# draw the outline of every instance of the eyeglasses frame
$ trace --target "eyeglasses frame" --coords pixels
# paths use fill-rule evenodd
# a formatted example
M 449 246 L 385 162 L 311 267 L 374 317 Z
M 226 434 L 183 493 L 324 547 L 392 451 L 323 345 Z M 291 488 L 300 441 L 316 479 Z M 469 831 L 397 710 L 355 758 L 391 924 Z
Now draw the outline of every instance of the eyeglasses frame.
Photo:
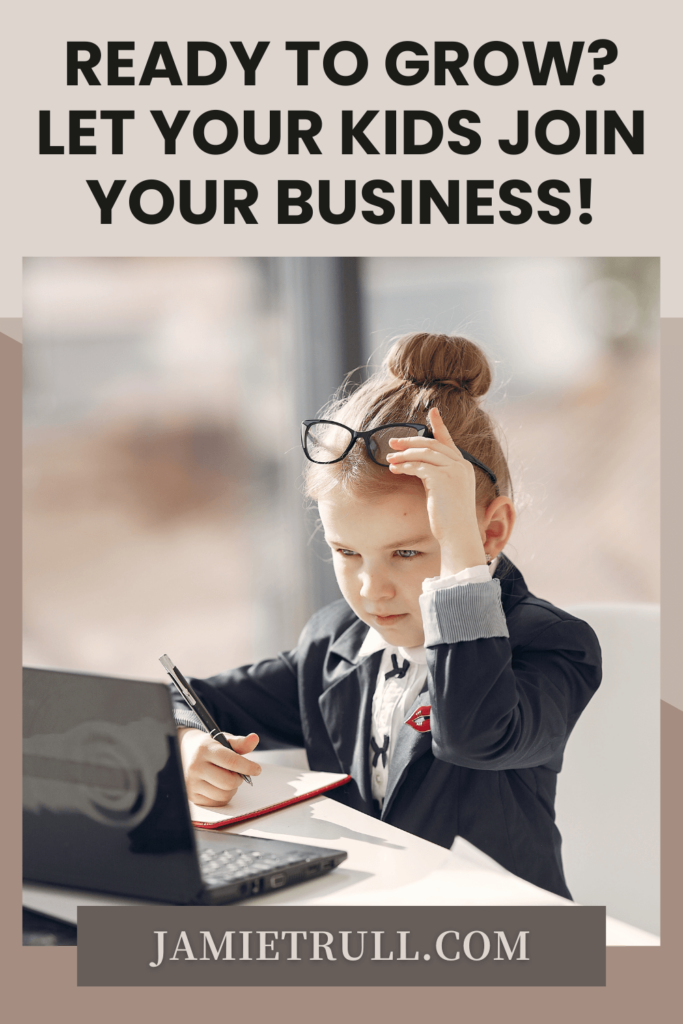
M 374 463 L 382 468 L 389 468 L 389 464 L 378 462 L 374 457 L 370 449 L 369 442 L 370 437 L 375 433 L 395 427 L 409 427 L 423 432 L 418 434 L 419 437 L 434 438 L 430 428 L 423 424 L 411 423 L 395 423 L 381 424 L 371 429 L 363 431 L 357 431 L 340 422 L 323 419 L 304 420 L 301 425 L 301 443 L 306 458 L 314 464 L 321 465 L 331 465 L 339 462 L 346 458 L 358 440 L 363 440 L 368 456 Z M 340 427 L 350 432 L 352 437 L 351 441 L 341 456 L 328 462 L 320 463 L 310 457 L 306 449 L 306 439 L 309 428 L 318 423 L 328 424 Z M 493 471 L 473 455 L 456 445 L 460 453 L 464 459 L 479 468 L 488 475 L 497 490 L 497 478 Z

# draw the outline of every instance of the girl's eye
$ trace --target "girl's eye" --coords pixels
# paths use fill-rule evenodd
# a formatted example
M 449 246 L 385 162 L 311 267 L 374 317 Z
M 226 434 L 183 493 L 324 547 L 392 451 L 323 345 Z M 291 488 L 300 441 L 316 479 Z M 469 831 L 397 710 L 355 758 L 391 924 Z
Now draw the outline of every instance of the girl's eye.
M 356 552 L 349 549 L 337 548 L 337 553 L 345 557 L 355 556 Z
M 418 556 L 421 552 L 414 550 L 398 550 L 394 553 L 400 558 L 409 559 Z

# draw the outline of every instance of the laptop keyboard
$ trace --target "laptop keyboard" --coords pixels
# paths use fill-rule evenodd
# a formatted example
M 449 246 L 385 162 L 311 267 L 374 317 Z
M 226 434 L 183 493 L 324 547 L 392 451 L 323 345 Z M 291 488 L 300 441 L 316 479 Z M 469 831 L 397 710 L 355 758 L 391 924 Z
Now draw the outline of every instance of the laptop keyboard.
M 282 868 L 290 864 L 299 863 L 303 860 L 301 851 L 293 851 L 286 853 L 269 854 L 260 850 L 240 849 L 225 850 L 205 848 L 199 852 L 200 869 L 205 885 L 212 888 L 258 875 Z

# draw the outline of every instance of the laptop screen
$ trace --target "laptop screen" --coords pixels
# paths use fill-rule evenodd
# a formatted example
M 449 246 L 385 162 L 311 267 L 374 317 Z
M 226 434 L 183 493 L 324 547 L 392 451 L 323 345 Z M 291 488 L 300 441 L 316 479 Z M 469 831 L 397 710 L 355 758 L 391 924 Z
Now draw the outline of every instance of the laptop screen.
M 24 668 L 23 770 L 24 876 L 26 880 L 183 903 L 192 901 L 202 889 L 168 691 L 165 685 L 70 672 Z

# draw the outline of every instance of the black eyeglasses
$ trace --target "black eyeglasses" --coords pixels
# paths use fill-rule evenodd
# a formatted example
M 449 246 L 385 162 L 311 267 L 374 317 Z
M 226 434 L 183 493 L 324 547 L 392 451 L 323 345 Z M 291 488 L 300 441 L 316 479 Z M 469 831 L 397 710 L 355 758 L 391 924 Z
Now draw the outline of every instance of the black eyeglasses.
M 304 453 L 309 461 L 318 464 L 332 464 L 342 461 L 350 452 L 356 442 L 362 440 L 372 461 L 384 468 L 388 468 L 387 455 L 394 451 L 389 444 L 390 438 L 433 437 L 431 430 L 426 425 L 411 423 L 390 423 L 365 431 L 357 431 L 338 422 L 326 420 L 306 420 L 301 425 L 301 441 Z M 496 486 L 498 478 L 486 465 L 463 449 L 458 448 L 464 459 L 484 471 Z

